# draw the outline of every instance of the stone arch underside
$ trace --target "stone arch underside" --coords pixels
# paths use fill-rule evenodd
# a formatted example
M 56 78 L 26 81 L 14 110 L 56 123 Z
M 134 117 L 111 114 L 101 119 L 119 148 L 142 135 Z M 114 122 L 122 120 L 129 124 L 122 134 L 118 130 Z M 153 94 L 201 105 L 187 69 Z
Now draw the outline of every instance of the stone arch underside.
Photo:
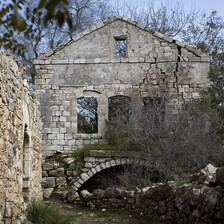
M 97 164 L 94 161 L 92 162 L 89 161 L 85 163 L 85 168 L 89 169 L 85 172 L 82 172 L 74 183 L 73 182 L 72 188 L 76 191 L 78 191 L 82 186 L 85 183 L 91 178 L 95 175 L 99 173 L 104 170 L 114 167 L 124 165 L 133 165 L 135 164 L 140 165 L 144 165 L 148 164 L 148 162 L 143 160 L 139 160 L 130 158 L 114 158 L 110 160 L 105 162 L 101 162 Z M 86 158 L 90 158 L 92 157 L 88 157 Z

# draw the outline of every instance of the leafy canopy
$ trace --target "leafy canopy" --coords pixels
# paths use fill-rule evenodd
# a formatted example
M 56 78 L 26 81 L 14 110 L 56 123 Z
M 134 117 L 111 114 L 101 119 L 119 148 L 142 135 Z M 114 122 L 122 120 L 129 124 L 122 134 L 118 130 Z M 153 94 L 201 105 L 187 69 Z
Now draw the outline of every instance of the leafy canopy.
M 61 27 L 65 23 L 67 23 L 71 29 L 72 27 L 72 21 L 67 9 L 68 4 L 68 0 L 40 0 L 36 7 L 32 9 L 32 13 L 28 7 L 24 10 L 23 8 L 27 0 L 13 0 L 9 3 L 7 0 L 3 0 L 0 4 L 0 47 L 11 50 L 13 54 L 24 56 L 25 52 L 25 46 L 17 41 L 15 38 L 13 40 L 12 38 L 15 32 L 18 34 L 23 33 L 24 38 L 30 39 L 34 39 L 37 31 L 36 25 L 43 23 L 46 27 L 50 21 L 54 19 Z

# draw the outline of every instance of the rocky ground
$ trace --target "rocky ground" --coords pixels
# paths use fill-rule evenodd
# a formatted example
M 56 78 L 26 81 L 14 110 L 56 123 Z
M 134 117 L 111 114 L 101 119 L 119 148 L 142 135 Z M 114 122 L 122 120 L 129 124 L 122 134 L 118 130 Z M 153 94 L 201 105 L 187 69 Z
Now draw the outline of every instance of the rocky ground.
M 50 199 L 52 200 L 45 201 L 45 203 L 50 205 L 59 207 L 66 213 L 74 217 L 74 224 L 127 224 L 153 224 L 153 221 L 152 221 L 147 218 L 143 217 L 140 215 L 136 214 L 131 211 L 129 212 L 119 209 L 107 209 L 103 210 L 91 209 L 90 208 L 79 205 L 71 204 L 66 204 L 59 200 L 54 200 Z

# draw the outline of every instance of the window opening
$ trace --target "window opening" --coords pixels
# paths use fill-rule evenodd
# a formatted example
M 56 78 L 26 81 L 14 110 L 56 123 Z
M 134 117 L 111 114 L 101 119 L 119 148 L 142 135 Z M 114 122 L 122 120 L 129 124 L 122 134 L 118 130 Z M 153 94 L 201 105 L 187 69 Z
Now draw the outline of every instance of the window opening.
M 131 97 L 124 96 L 118 95 L 119 96 L 114 96 L 109 98 L 108 100 L 108 104 L 109 118 L 110 123 L 116 125 L 119 121 L 127 122 L 130 120 L 131 116 Z
M 29 201 L 29 193 L 30 175 L 31 169 L 30 152 L 30 142 L 27 127 L 26 123 L 25 125 L 24 131 L 23 146 L 23 180 L 23 193 L 24 201 Z
M 124 38 L 115 38 L 115 57 L 124 57 L 124 58 L 128 57 L 127 50 L 127 40 Z
M 82 97 L 77 99 L 77 104 L 78 122 L 78 133 L 98 133 L 98 99 L 94 97 Z

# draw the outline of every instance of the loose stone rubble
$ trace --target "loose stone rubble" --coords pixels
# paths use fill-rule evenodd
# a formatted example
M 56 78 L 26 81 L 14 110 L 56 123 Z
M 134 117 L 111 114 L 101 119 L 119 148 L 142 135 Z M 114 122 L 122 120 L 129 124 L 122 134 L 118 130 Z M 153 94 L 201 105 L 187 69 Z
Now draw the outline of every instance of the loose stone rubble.
M 41 179 L 41 125 L 39 108 L 39 104 L 33 95 L 33 91 L 29 86 L 24 69 L 19 63 L 15 61 L 14 57 L 7 53 L 0 52 L 0 224 L 21 224 L 22 222 L 26 206 L 26 202 L 33 198 L 42 198 Z
M 169 99 L 166 100 L 165 107 L 166 114 L 177 112 L 185 102 L 200 96 L 200 92 L 210 85 L 208 77 L 210 60 L 208 56 L 198 50 L 193 46 L 189 46 L 148 28 L 141 24 L 130 20 L 126 17 L 112 17 L 73 37 L 73 39 L 64 45 L 49 51 L 43 54 L 34 62 L 36 73 L 35 77 L 36 95 L 40 101 L 43 124 L 43 149 L 42 151 L 44 158 L 57 152 L 55 151 L 68 152 L 74 151 L 86 145 L 103 144 L 107 143 L 104 137 L 106 122 L 108 119 L 108 99 L 117 95 L 140 99 L 150 96 L 162 97 L 162 93 L 165 91 L 169 92 Z M 97 99 L 98 105 L 98 132 L 90 134 L 83 133 L 79 133 L 77 122 L 78 117 L 77 112 L 77 100 L 82 97 L 93 97 Z M 116 41 L 121 39 L 126 40 L 127 57 L 116 57 L 115 52 L 115 45 Z

